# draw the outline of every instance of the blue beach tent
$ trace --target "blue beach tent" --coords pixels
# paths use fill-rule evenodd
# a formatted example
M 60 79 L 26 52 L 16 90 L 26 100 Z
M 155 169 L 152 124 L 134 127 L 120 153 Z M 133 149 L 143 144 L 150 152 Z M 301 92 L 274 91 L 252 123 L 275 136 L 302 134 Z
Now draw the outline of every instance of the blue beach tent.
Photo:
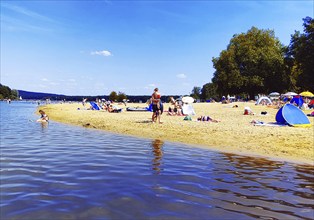
M 100 110 L 99 106 L 94 102 L 90 102 L 90 104 L 94 110 Z
M 152 106 L 152 104 L 150 104 L 147 108 L 146 106 L 147 111 L 151 111 L 152 112 L 153 111 Z
M 287 124 L 291 126 L 305 127 L 309 127 L 310 126 L 310 122 L 306 115 L 304 114 L 302 110 L 301 110 L 297 107 L 291 104 L 287 104 L 282 107 L 279 110 L 276 115 L 276 119 L 277 123 L 282 124 Z
M 146 106 L 147 111 L 148 111 L 152 112 L 153 110 L 153 104 L 150 104 L 147 108 Z M 164 104 L 160 103 L 160 109 L 162 113 L 163 111 L 163 105 Z

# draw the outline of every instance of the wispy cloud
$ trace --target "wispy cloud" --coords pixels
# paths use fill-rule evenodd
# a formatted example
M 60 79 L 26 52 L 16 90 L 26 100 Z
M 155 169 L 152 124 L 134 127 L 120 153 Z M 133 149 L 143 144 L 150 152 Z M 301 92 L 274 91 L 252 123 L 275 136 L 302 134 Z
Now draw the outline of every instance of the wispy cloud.
M 186 78 L 188 77 L 184 74 L 177 74 L 176 77 L 182 79 Z
M 9 17 L 5 15 L 1 15 L 1 21 L 3 30 L 12 31 L 17 31 L 36 32 L 51 32 L 52 30 L 52 29 L 45 27 L 37 26 L 32 24 L 32 25 L 29 24 L 22 20 Z
M 112 53 L 110 51 L 106 50 L 101 50 L 103 51 L 93 51 L 92 50 L 91 55 L 95 55 L 106 56 L 107 57 L 108 56 L 112 56 Z
M 60 83 L 52 82 L 50 82 L 49 85 L 54 86 L 60 85 Z
M 48 17 L 38 13 L 22 7 L 11 4 L 4 2 L 2 2 L 1 5 L 1 7 L 5 8 L 20 14 L 24 15 L 28 17 L 34 18 L 39 20 L 53 22 L 53 20 L 52 19 Z
M 5 2 L 1 2 L 1 22 L 4 31 L 15 32 L 51 32 L 50 24 L 56 24 L 55 20 L 52 19 L 46 16 L 36 12 L 28 9 L 11 3 Z
M 151 89 L 156 87 L 157 86 L 153 83 L 149 84 L 143 88 L 147 89 Z
M 50 81 L 46 78 L 42 78 L 41 81 L 46 81 L 44 82 Z

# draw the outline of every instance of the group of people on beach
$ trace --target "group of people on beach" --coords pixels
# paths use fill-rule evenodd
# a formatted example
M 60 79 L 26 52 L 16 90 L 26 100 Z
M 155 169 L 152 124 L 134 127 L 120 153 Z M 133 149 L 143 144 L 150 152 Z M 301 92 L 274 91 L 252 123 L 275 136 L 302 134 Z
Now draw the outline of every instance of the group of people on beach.
M 158 88 L 155 88 L 151 98 L 153 114 L 152 115 L 152 123 L 153 123 L 157 122 L 161 124 L 162 123 L 160 119 L 161 119 L 161 115 L 163 112 L 163 105 L 161 101 L 161 95 Z M 171 97 L 170 98 L 170 104 L 173 105 L 168 108 L 168 115 L 171 116 L 176 116 L 174 115 L 180 116 L 184 116 L 182 109 L 182 103 L 179 102 L 173 99 L 175 98 Z M 213 117 L 208 116 L 201 116 L 197 118 L 197 121 L 201 121 L 212 122 L 217 123 L 221 121 L 219 120 L 211 118 Z
M 173 116 L 182 116 L 184 115 L 182 109 L 182 103 L 179 102 L 173 99 L 175 98 L 171 97 L 170 98 L 170 104 L 173 106 L 169 106 L 168 111 L 168 115 Z
M 101 99 L 96 99 L 96 102 L 94 102 L 96 106 L 94 106 L 91 104 L 89 108 L 86 109 L 89 110 L 101 110 L 106 111 L 110 113 L 118 113 L 122 111 L 122 108 L 117 107 L 119 106 L 113 105 L 113 103 L 109 100 L 104 100 L 106 99 L 100 100 Z M 82 105 L 85 107 L 87 101 L 88 100 L 84 98 L 82 102 Z

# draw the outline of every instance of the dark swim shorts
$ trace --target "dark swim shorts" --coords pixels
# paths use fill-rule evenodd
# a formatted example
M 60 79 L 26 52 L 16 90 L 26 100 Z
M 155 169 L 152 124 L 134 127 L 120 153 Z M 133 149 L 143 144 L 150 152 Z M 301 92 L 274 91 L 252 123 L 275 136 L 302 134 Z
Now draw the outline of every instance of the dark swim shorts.
M 158 110 L 162 111 L 160 112 L 163 113 L 163 105 L 164 104 L 160 103 L 160 108 L 157 107 L 157 104 L 153 104 L 152 107 L 153 112 L 157 112 Z

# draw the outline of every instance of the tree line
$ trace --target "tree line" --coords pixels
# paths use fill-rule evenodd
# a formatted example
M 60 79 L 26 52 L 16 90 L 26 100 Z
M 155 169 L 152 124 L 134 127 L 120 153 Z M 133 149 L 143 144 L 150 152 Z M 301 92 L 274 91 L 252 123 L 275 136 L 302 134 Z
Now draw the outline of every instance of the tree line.
M 52 101 L 81 101 L 86 98 L 89 101 L 94 101 L 98 99 L 104 99 L 116 102 L 126 102 L 124 101 L 133 102 L 145 102 L 152 97 L 148 95 L 128 95 L 128 97 L 125 93 L 118 91 L 120 92 L 113 91 L 108 95 L 86 96 L 70 96 L 58 94 L 47 93 L 35 92 L 31 92 L 22 90 L 18 90 L 12 89 L 7 86 L 0 84 L 0 100 L 7 99 L 15 100 L 22 96 L 23 100 L 44 100 L 48 99 Z M 169 96 L 165 95 L 161 98 L 163 102 L 168 102 L 171 96 L 175 98 L 175 99 L 181 97 L 178 95 Z
M 314 87 L 314 20 L 310 17 L 303 18 L 303 33 L 296 31 L 291 36 L 290 44 L 285 46 L 276 38 L 273 30 L 264 30 L 253 27 L 245 33 L 235 34 L 230 41 L 226 49 L 222 51 L 218 57 L 213 57 L 212 60 L 215 71 L 210 82 L 205 84 L 202 88 L 195 86 L 190 94 L 195 98 L 206 100 L 212 98 L 219 100 L 221 96 L 229 94 L 252 99 L 258 94 L 268 94 L 272 92 L 278 92 L 283 93 L 289 91 L 301 92 L 306 90 L 313 91 Z
M 17 90 L 9 88 L 10 87 L 0 84 L 0 100 L 7 99 L 12 99 L 10 100 L 18 99 L 19 95 Z

